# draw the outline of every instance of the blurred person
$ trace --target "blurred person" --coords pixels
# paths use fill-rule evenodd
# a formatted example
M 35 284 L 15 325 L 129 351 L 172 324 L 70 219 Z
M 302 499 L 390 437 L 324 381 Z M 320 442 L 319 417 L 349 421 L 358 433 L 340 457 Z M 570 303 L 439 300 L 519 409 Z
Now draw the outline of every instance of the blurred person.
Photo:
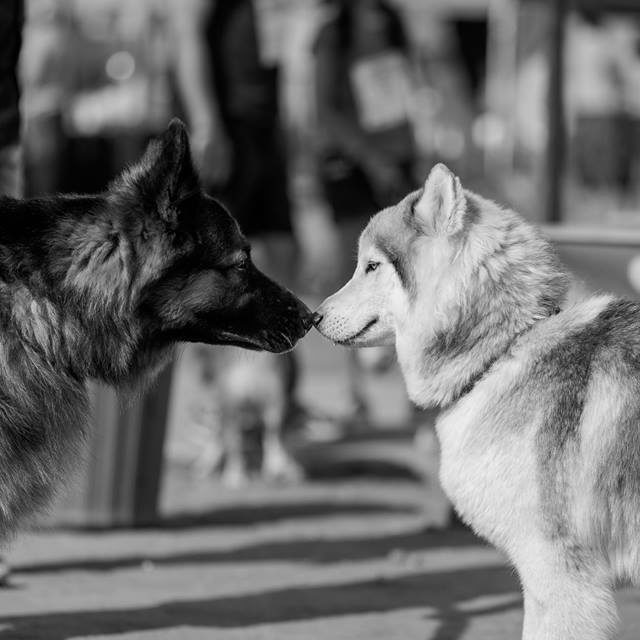
M 396 202 L 414 185 L 413 169 L 416 155 L 409 113 L 409 100 L 411 89 L 410 51 L 409 42 L 398 10 L 384 0 L 331 0 L 325 4 L 334 12 L 319 32 L 315 45 L 315 79 L 319 136 L 319 173 L 326 197 L 340 230 L 343 256 L 347 256 L 341 271 L 344 276 L 350 275 L 354 268 L 353 250 L 359 233 L 368 218 L 375 212 Z M 391 361 L 392 353 L 387 348 L 349 353 L 349 381 L 353 407 L 351 419 L 353 427 L 368 424 L 368 413 L 364 387 L 363 361 L 367 362 L 369 368 L 382 369 Z
M 27 197 L 49 194 L 60 190 L 62 168 L 65 163 L 60 161 L 64 150 L 64 141 L 62 125 L 66 83 L 70 74 L 69 55 L 69 40 L 64 6 L 54 0 L 32 0 L 27 4 L 20 64 L 20 76 L 22 97 L 22 117 L 24 121 L 22 143 L 24 158 L 24 190 Z
M 284 135 L 280 115 L 279 84 L 283 18 L 276 3 L 265 0 L 173 0 L 169 5 L 176 38 L 175 61 L 175 81 L 180 102 L 190 128 L 195 158 L 207 190 L 227 206 L 251 241 L 256 262 L 269 274 L 290 286 L 295 279 L 295 252 Z M 289 415 L 294 399 L 297 365 L 293 353 L 278 357 L 289 361 L 285 367 L 274 356 L 270 357 L 271 366 L 255 366 L 255 375 L 281 377 L 290 371 L 294 383 L 281 385 L 287 392 L 285 415 Z M 269 469 L 272 475 L 299 477 L 299 471 L 293 461 L 280 456 L 281 470 Z M 244 473 L 236 466 L 231 483 L 237 486 L 245 481 Z M 245 356 L 237 354 L 237 369 L 246 370 Z M 225 354 L 224 361 L 228 372 L 234 368 L 234 359 Z M 210 359 L 217 358 L 214 348 L 208 351 Z M 247 382 L 250 389 L 258 389 L 259 385 Z
M 610 195 L 619 207 L 624 204 L 625 196 L 633 187 L 633 170 L 635 151 L 633 118 L 629 112 L 626 90 L 628 69 L 632 67 L 635 52 L 632 47 L 625 46 L 625 31 L 632 25 L 627 25 L 625 20 L 619 21 L 623 32 L 621 41 L 619 23 L 599 9 L 585 9 L 580 11 L 569 21 L 568 42 L 568 75 L 567 98 L 573 131 L 572 139 L 577 177 L 582 185 L 588 189 Z
M 230 208 L 245 234 L 251 237 L 269 234 L 291 234 L 292 228 L 288 194 L 285 147 L 279 112 L 278 55 L 271 40 L 277 37 L 269 24 L 261 27 L 260 22 L 276 19 L 263 17 L 257 6 L 266 3 L 247 0 L 174 0 L 171 4 L 176 35 L 176 80 L 178 95 L 190 126 L 196 159 L 199 163 L 203 180 L 209 189 Z
M 166 83 L 168 72 L 168 45 L 164 27 L 164 15 L 158 2 L 108 2 L 88 3 L 81 0 L 60 3 L 64 30 L 64 90 L 62 124 L 64 141 L 63 168 L 60 174 L 60 190 L 69 192 L 96 191 L 104 190 L 115 174 L 136 158 L 150 138 L 161 131 L 169 117 Z
M 4 0 L 0 5 L 0 195 L 19 197 L 22 192 L 22 184 L 20 130 L 21 123 L 19 106 L 20 94 L 18 79 L 18 63 L 22 39 L 22 29 L 24 22 L 24 0 Z
M 207 400 L 212 401 L 215 414 L 213 420 L 207 420 L 208 416 L 202 415 L 199 422 L 208 421 L 208 435 L 194 463 L 194 469 L 200 477 L 219 471 L 223 484 L 230 488 L 238 488 L 246 484 L 255 467 L 259 467 L 259 474 L 262 480 L 293 482 L 301 480 L 304 476 L 303 469 L 289 453 L 285 445 L 285 430 L 295 424 L 295 415 L 290 415 L 291 407 L 290 398 L 294 390 L 295 378 L 294 360 L 265 352 L 239 355 L 238 349 L 233 347 L 216 347 L 214 352 L 207 346 L 203 345 L 195 349 L 199 360 L 202 381 L 207 392 Z
M 0 196 L 20 197 L 22 193 L 22 153 L 20 143 L 20 128 L 21 124 L 19 104 L 20 94 L 18 79 L 18 64 L 22 40 L 22 30 L 24 22 L 24 0 L 4 0 L 0 5 Z M 10 573 L 10 567 L 0 556 L 0 585 L 6 584 Z

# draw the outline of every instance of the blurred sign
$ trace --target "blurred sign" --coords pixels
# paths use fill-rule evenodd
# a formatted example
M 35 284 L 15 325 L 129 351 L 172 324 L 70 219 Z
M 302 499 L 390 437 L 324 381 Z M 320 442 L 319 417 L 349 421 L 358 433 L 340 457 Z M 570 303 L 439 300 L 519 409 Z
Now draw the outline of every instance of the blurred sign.
M 351 70 L 351 79 L 356 99 L 360 123 L 365 130 L 378 130 L 395 126 L 408 120 L 409 109 L 412 87 L 406 59 L 398 52 L 387 52 L 360 60 L 354 63 Z
M 578 278 L 578 282 L 590 291 L 609 292 L 629 298 L 637 298 L 640 294 L 640 232 L 632 229 L 611 229 L 596 227 L 571 226 L 567 225 L 555 226 L 543 226 L 545 234 L 554 244 L 564 265 Z
M 290 0 L 254 0 L 255 14 L 256 15 L 258 44 L 262 64 L 268 67 L 276 66 L 280 63 L 285 40 L 288 12 Z
M 76 1 L 70 6 L 67 24 L 67 107 L 64 114 L 64 122 L 68 133 L 75 136 L 114 135 L 132 131 L 153 133 L 166 121 L 169 104 L 167 77 L 169 53 L 164 16 L 157 2 L 150 1 L 131 3 L 115 0 L 102 3 Z

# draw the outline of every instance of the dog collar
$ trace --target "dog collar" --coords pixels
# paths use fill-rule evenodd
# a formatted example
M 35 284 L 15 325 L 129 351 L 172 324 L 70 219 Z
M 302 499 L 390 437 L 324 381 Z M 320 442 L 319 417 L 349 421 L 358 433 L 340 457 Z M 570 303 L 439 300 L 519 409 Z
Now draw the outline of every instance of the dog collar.
M 504 350 L 489 360 L 485 367 L 474 375 L 461 390 L 443 409 L 449 408 L 471 392 L 475 387 L 486 375 L 493 365 L 507 353 L 518 339 L 530 331 L 540 320 L 516 335 L 513 339 L 508 343 Z M 547 318 L 559 314 L 561 310 L 560 306 L 555 306 Z

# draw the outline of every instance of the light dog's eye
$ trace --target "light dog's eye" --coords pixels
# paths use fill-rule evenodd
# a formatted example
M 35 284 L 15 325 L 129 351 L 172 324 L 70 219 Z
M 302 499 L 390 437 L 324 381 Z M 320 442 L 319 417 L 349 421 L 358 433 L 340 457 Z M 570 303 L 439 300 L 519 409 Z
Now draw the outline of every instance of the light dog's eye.
M 366 266 L 365 271 L 366 274 L 370 273 L 374 271 L 380 266 L 380 262 L 369 261 Z

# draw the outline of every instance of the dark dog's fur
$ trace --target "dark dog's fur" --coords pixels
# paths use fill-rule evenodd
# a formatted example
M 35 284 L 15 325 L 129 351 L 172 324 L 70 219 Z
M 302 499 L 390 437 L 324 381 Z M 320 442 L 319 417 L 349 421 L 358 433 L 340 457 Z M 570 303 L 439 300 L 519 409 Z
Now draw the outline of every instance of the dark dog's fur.
M 295 297 L 260 273 L 250 261 L 248 244 L 232 217 L 217 202 L 202 193 L 192 163 L 184 125 L 174 120 L 161 138 L 151 143 L 143 159 L 114 182 L 105 194 L 62 196 L 22 201 L 0 198 L 0 383 L 0 535 L 10 533 L 22 518 L 46 502 L 78 453 L 86 421 L 87 399 L 84 382 L 92 377 L 114 385 L 133 385 L 165 364 L 176 341 L 228 344 L 279 352 L 291 349 L 312 324 L 308 309 Z

